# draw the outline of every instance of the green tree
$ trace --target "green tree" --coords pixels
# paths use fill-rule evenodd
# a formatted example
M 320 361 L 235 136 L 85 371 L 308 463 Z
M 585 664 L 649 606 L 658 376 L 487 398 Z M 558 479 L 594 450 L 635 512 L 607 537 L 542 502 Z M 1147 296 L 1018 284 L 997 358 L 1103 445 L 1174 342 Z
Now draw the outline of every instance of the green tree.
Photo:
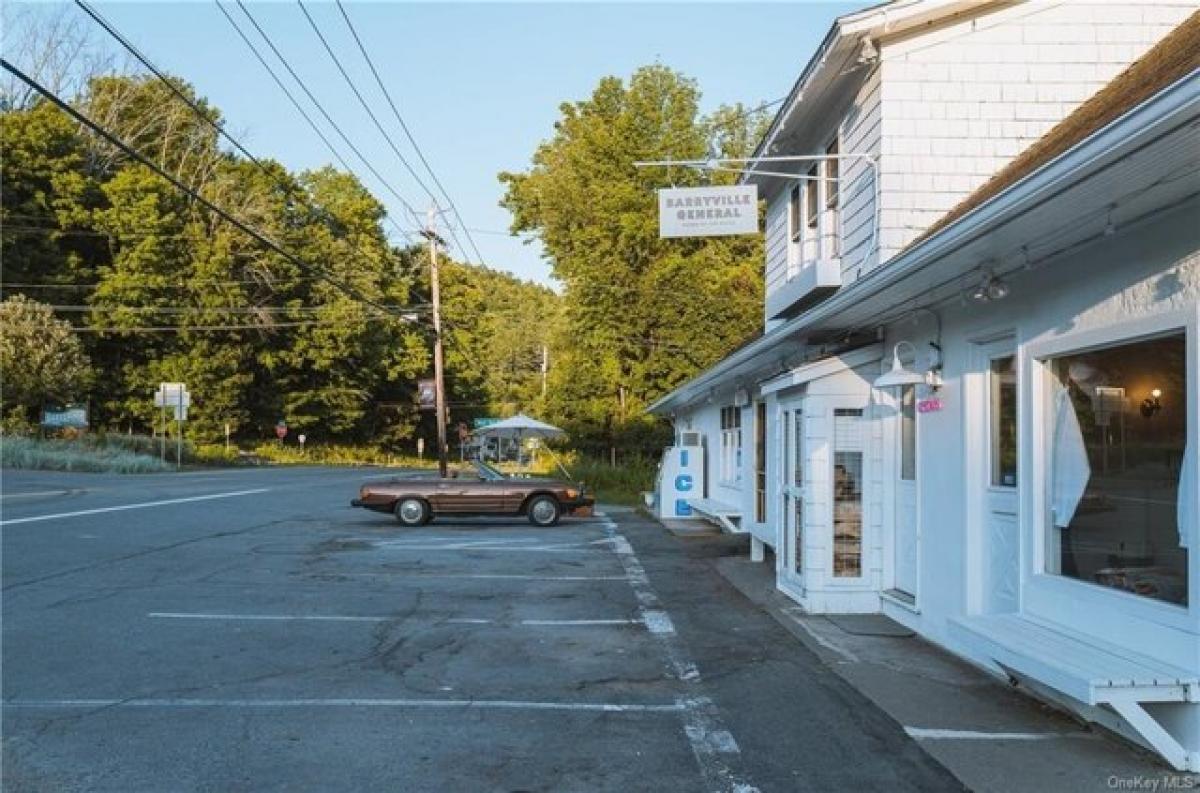
M 552 138 L 537 148 L 529 171 L 499 175 L 508 190 L 502 203 L 514 214 L 513 232 L 535 232 L 541 239 L 554 275 L 565 285 L 563 325 L 554 352 L 550 412 L 592 448 L 641 445 L 648 450 L 658 445 L 653 421 L 643 414 L 647 404 L 721 357 L 757 330 L 761 323 L 761 241 L 757 236 L 699 239 L 658 239 L 656 191 L 660 187 L 732 182 L 734 175 L 720 172 L 704 175 L 685 168 L 635 168 L 634 161 L 746 156 L 763 121 L 738 107 L 724 107 L 706 117 L 699 112 L 700 93 L 694 81 L 658 64 L 638 69 L 627 83 L 613 76 L 602 79 L 588 100 L 563 104 Z
M 72 400 L 85 395 L 92 379 L 92 370 L 77 336 L 68 322 L 56 319 L 50 307 L 17 294 L 0 303 L 0 381 L 5 415 L 15 410 L 34 416 L 45 402 Z

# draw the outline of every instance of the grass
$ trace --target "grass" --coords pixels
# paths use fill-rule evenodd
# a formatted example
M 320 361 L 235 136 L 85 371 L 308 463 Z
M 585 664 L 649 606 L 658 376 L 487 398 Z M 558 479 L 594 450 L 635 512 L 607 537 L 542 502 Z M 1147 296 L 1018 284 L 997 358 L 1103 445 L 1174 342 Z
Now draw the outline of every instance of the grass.
M 14 436 L 0 437 L 0 466 L 10 468 L 133 474 L 138 473 L 151 473 L 170 470 L 174 467 L 154 456 L 134 450 L 134 444 L 126 442 L 111 443 L 108 439 L 92 437 L 67 440 L 44 440 Z
M 642 492 L 653 489 L 658 463 L 652 459 L 631 458 L 614 467 L 604 461 L 587 458 L 580 458 L 567 462 L 566 466 L 574 479 L 584 482 L 588 491 L 596 494 L 599 502 L 636 506 L 642 504 Z

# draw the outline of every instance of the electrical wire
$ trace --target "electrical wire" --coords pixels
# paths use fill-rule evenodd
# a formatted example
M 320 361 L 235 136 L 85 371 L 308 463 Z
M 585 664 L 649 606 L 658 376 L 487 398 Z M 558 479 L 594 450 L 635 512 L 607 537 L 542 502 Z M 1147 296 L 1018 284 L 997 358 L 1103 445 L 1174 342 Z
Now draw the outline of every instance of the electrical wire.
M 155 64 L 108 20 L 84 0 L 75 0 L 75 4 L 131 54 L 204 122 L 245 156 L 271 180 L 283 188 L 286 194 L 298 196 L 305 205 L 313 209 L 313 203 L 308 195 L 296 189 L 295 185 L 279 178 L 277 173 L 252 153 L 180 88 L 178 84 L 165 75 Z M 355 173 L 338 151 L 334 148 L 309 118 L 310 124 L 349 173 Z M 402 227 L 389 215 L 389 220 L 406 241 L 411 244 L 413 238 L 410 232 Z M 353 245 L 363 257 L 370 258 L 357 245 Z M 303 110 L 297 103 L 297 108 L 304 115 Z
M 235 0 L 237 5 L 300 88 L 343 141 L 376 178 L 401 204 L 412 216 L 420 228 L 422 219 L 412 206 L 375 167 L 350 139 L 309 88 L 261 25 L 249 11 L 242 0 Z M 218 6 L 224 10 L 219 0 L 214 0 Z M 226 13 L 227 18 L 233 19 Z
M 473 249 L 480 264 L 484 264 L 484 259 L 457 206 L 436 174 L 411 132 L 367 51 L 341 0 L 336 0 L 336 4 L 344 20 L 388 105 L 412 147 L 457 219 Z
M 283 248 L 260 231 L 240 220 L 224 209 L 188 186 L 127 143 L 70 105 L 64 100 L 0 56 L 0 66 L 12 74 L 73 119 L 133 159 L 145 166 L 197 202 L 304 271 L 318 276 L 327 283 L 353 299 L 388 314 L 394 313 L 390 308 L 361 293 L 358 289 L 336 278 L 314 265 Z

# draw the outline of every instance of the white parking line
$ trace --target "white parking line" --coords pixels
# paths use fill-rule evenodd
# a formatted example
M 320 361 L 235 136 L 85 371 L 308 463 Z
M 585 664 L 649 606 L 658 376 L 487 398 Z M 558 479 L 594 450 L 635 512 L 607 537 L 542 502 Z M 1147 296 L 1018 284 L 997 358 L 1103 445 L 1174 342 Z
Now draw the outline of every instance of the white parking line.
M 80 516 L 177 504 L 235 497 L 266 492 L 271 488 L 259 488 L 247 490 L 210 494 L 206 495 L 138 503 L 61 513 L 20 518 L 0 521 L 0 526 L 4 526 Z
M 362 615 L 307 615 L 208 613 L 152 612 L 147 617 L 157 619 L 193 620 L 212 621 L 302 621 L 325 622 L 385 622 L 395 620 L 395 617 Z M 640 619 L 525 619 L 513 621 L 499 620 L 488 618 L 452 617 L 441 621 L 450 624 L 511 625 L 554 627 L 639 625 L 645 623 Z
M 11 700 L 3 702 L 0 708 L 7 709 L 174 708 L 237 708 L 256 709 L 334 707 L 377 707 L 407 709 L 520 710 L 563 711 L 583 711 L 613 713 L 678 713 L 690 707 L 687 702 L 654 703 L 558 702 L 502 700 L 446 700 L 349 698 L 333 699 L 134 699 Z
M 394 618 L 383 616 L 332 615 L 281 615 L 257 614 L 201 613 L 151 612 L 146 615 L 150 618 L 223 621 L 294 621 L 367 622 L 383 622 Z
M 385 577 L 393 579 L 400 578 L 427 578 L 501 580 L 542 581 L 582 582 L 589 581 L 626 581 L 625 575 L 596 576 L 576 575 L 495 574 L 426 573 L 420 572 L 397 571 L 393 573 L 338 573 L 330 574 L 345 577 Z
M 733 735 L 724 724 L 716 704 L 707 696 L 694 696 L 685 700 L 684 731 L 705 782 L 706 790 L 734 793 L 758 793 L 758 789 L 745 778 L 745 774 L 732 765 L 740 759 L 740 749 Z M 702 683 L 701 676 L 696 664 L 685 658 L 677 644 L 674 625 L 650 583 L 647 575 L 628 540 L 618 532 L 616 524 L 607 519 L 604 525 L 613 550 L 626 573 L 626 577 L 638 600 L 644 622 L 661 643 L 669 665 L 677 678 L 693 691 L 698 691 Z

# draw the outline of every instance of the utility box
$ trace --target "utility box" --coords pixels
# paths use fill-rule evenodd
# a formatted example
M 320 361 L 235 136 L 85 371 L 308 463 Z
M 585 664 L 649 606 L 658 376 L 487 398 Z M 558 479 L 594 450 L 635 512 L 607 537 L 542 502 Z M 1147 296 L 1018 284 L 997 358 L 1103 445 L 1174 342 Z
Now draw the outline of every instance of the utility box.
M 700 518 L 688 505 L 688 500 L 703 498 L 704 489 L 705 453 L 700 432 L 685 431 L 680 434 L 679 445 L 666 448 L 659 468 L 654 507 L 656 516 L 660 518 L 681 519 Z

